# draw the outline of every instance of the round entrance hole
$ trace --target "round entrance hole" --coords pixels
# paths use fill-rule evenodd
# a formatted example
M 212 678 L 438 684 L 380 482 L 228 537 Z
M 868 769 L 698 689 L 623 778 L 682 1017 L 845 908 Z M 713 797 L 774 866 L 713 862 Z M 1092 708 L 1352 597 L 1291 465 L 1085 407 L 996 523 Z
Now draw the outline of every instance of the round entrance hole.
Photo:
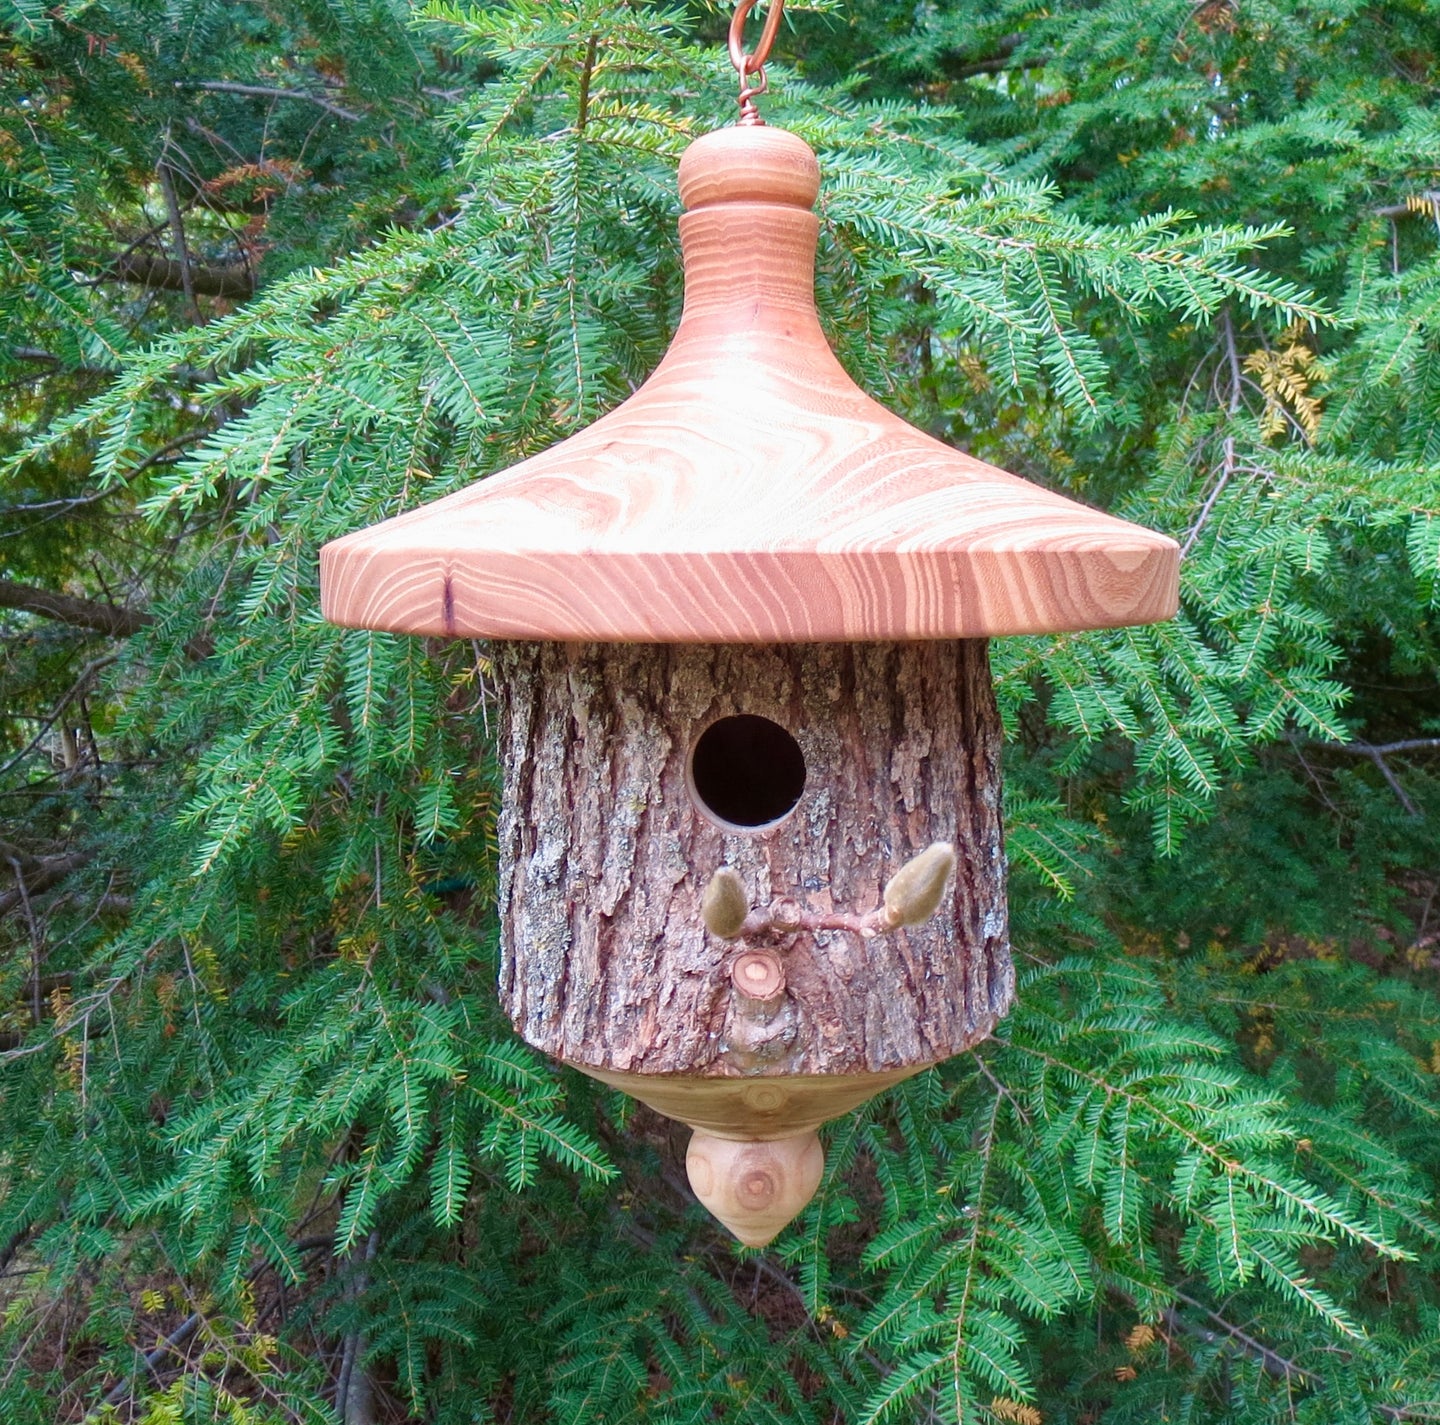
M 690 757 L 689 782 L 697 803 L 712 818 L 730 829 L 753 830 L 773 825 L 788 815 L 798 803 L 806 785 L 806 762 L 797 741 L 785 728 L 761 715 L 741 714 L 720 719 L 702 733 Z

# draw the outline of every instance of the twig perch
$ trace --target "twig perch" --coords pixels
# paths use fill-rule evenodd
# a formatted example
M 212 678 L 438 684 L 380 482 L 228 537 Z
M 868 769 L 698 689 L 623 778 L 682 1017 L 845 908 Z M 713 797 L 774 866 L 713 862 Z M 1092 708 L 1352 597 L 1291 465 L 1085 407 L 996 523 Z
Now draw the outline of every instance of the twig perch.
M 780 898 L 763 910 L 751 910 L 742 881 L 732 869 L 724 866 L 714 873 L 702 897 L 701 916 L 708 930 L 724 940 L 792 934 L 800 931 L 849 930 L 868 938 L 899 928 L 918 926 L 933 916 L 939 907 L 947 883 L 957 864 L 953 845 L 939 841 L 907 862 L 886 885 L 882 905 L 867 913 L 830 912 L 822 914 L 809 911 L 790 898 Z

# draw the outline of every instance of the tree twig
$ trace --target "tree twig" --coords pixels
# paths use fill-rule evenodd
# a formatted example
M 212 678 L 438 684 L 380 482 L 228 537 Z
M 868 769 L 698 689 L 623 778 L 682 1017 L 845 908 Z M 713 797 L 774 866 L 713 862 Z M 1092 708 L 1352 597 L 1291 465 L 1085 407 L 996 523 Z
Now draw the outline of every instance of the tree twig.
M 1404 216 L 1426 216 L 1424 208 L 1408 202 L 1381 206 L 1373 210 L 1376 215 L 1385 218 L 1393 219 Z M 1440 191 L 1425 191 L 1416 196 L 1424 203 L 1430 206 L 1434 215 L 1440 216 Z
M 1216 503 L 1228 484 L 1235 470 L 1235 447 L 1233 435 L 1224 439 L 1221 472 L 1186 537 L 1181 550 L 1182 557 L 1188 555 L 1198 539 L 1213 510 Z
M 167 1354 L 181 1346 L 193 1336 L 201 1324 L 202 1318 L 200 1312 L 194 1312 L 152 1350 L 143 1357 L 142 1363 L 145 1374 L 153 1374 Z M 131 1393 L 136 1376 L 132 1373 L 121 1380 L 104 1398 L 100 1407 L 85 1416 L 82 1425 L 98 1419 L 102 1411 L 121 1402 Z
M 1313 1372 L 1305 1369 L 1264 1344 L 1199 1301 L 1176 1290 L 1175 1299 L 1200 1312 L 1227 1336 L 1245 1349 L 1247 1353 L 1259 1361 L 1268 1374 L 1289 1379 L 1297 1379 L 1311 1386 L 1323 1389 L 1324 1381 Z M 1214 1339 L 1213 1334 L 1172 1310 L 1164 1313 L 1167 1325 L 1210 1340 Z
M 1419 818 L 1423 815 L 1404 789 L 1383 755 L 1377 750 L 1371 749 L 1368 754 L 1397 798 L 1408 815 L 1413 818 Z
M 1042 53 L 1017 59 L 1002 57 L 996 57 L 978 61 L 955 68 L 948 72 L 949 77 L 962 80 L 971 77 L 1009 71 L 1042 68 L 1051 62 L 1052 56 Z
M 43 364 L 75 374 L 100 375 L 114 375 L 114 368 L 91 364 L 68 365 L 63 357 L 56 353 L 43 348 L 20 345 L 11 348 L 9 353 L 12 360 L 29 363 Z M 30 381 L 53 373 L 43 372 L 27 378 Z
M 1380 744 L 1372 744 L 1363 742 L 1335 743 L 1312 740 L 1313 744 L 1356 755 L 1372 756 L 1376 754 L 1389 755 L 1421 751 L 1440 751 L 1440 737 L 1401 740 Z
M 77 852 L 60 856 L 45 858 L 34 863 L 27 876 L 17 882 L 17 889 L 0 894 L 0 916 L 6 915 L 17 906 L 27 907 L 31 896 L 41 894 L 87 864 L 92 859 L 89 853 Z
M 301 90 L 294 90 L 281 87 L 250 84 L 230 81 L 208 80 L 174 81 L 177 89 L 191 89 L 294 101 L 313 104 L 338 117 L 351 122 L 360 122 L 364 115 L 345 108 L 324 97 Z
M 1017 59 L 1014 57 L 1024 38 L 1019 32 L 1012 32 L 999 39 L 991 53 L 969 60 L 964 54 L 952 54 L 941 59 L 941 69 L 947 78 L 961 80 L 971 77 L 1014 69 L 1040 68 L 1049 63 L 1054 57 L 1045 52 Z
M 178 261 L 153 252 L 123 253 L 106 262 L 97 280 L 126 282 L 152 289 L 185 292 L 185 281 Z M 221 267 L 193 264 L 189 267 L 193 292 L 202 295 L 233 299 L 246 299 L 254 294 L 254 282 L 247 267 L 240 265 Z
M 196 299 L 193 277 L 181 210 L 167 158 L 170 144 L 170 134 L 167 126 L 162 144 L 162 152 L 156 170 L 165 204 L 188 313 L 192 322 L 199 325 L 201 316 Z
M 1422 819 L 1424 814 L 1407 793 L 1386 760 L 1388 756 L 1411 752 L 1440 751 L 1440 738 L 1417 738 L 1400 740 L 1382 744 L 1354 741 L 1346 743 L 1325 741 L 1320 739 L 1307 739 L 1308 744 L 1347 755 L 1365 757 L 1373 762 L 1407 814 L 1413 818 Z
M 30 900 L 23 866 L 17 856 L 11 855 L 7 857 L 15 877 L 17 891 L 24 912 L 31 942 L 32 960 L 31 999 L 32 1023 L 38 1027 L 42 1017 L 42 992 L 41 988 L 42 954 L 38 924 Z
M 369 1378 L 361 1359 L 365 1349 L 364 1333 L 356 1329 L 347 1334 L 344 1343 L 341 1366 L 336 1385 L 335 1413 L 344 1425 L 373 1425 L 373 1397 Z M 379 1233 L 372 1230 L 359 1261 L 359 1266 L 350 1284 L 348 1294 L 354 1297 L 362 1296 L 368 1285 L 369 1276 L 368 1267 L 378 1253 Z
M 599 38 L 598 34 L 592 34 L 589 38 L 581 72 L 576 125 L 577 133 L 583 133 L 588 119 L 590 99 L 590 90 L 597 57 Z
M 1233 415 L 1238 411 L 1242 398 L 1243 384 L 1242 367 L 1239 357 L 1233 321 L 1228 304 L 1222 311 L 1222 325 L 1231 377 L 1230 401 L 1228 407 L 1229 414 Z
M 35 736 L 25 747 L 0 768 L 0 777 L 12 770 L 34 750 L 71 701 L 83 691 L 94 674 L 102 668 L 116 661 L 118 654 L 109 654 L 88 663 L 75 682 L 62 698 L 42 724 Z M 4 898 L 0 896 L 0 913 L 5 909 Z
M 45 501 L 24 503 L 7 506 L 0 510 L 0 515 L 6 516 L 23 513 L 32 513 L 81 507 L 94 503 L 104 498 L 113 491 L 109 489 L 82 496 Z

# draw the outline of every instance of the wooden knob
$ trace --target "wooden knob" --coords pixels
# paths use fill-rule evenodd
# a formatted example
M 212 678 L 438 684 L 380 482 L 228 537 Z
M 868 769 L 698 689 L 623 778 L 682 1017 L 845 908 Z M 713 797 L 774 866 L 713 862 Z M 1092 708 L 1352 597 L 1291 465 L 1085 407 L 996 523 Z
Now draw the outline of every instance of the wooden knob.
M 679 168 L 679 192 L 686 210 L 692 210 L 724 203 L 747 202 L 775 204 L 811 209 L 819 195 L 820 173 L 817 158 L 806 142 L 790 132 L 766 126 L 745 126 L 717 130 L 693 142 L 682 156 Z
M 823 1175 L 824 1154 L 817 1134 L 813 1131 L 768 1142 L 746 1142 L 720 1138 L 698 1129 L 690 1140 L 686 1163 L 690 1184 L 700 1202 L 743 1244 L 753 1247 L 765 1247 L 811 1200 Z

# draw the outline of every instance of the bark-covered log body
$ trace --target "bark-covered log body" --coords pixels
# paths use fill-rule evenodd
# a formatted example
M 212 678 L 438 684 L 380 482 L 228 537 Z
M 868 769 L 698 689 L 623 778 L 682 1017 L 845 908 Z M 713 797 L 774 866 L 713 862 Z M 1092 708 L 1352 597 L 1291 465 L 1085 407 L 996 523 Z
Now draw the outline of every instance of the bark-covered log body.
M 506 643 L 493 646 L 507 700 L 500 747 L 504 767 L 501 851 L 502 1000 L 523 1038 L 541 1050 L 579 1065 L 629 1073 L 733 1076 L 879 1072 L 943 1060 L 987 1036 L 1012 999 L 1000 802 L 1000 731 L 983 640 L 764 646 Z M 780 823 L 747 833 L 725 828 L 700 809 L 687 769 L 694 743 L 716 720 L 745 713 L 769 719 L 791 732 L 805 758 L 805 787 L 795 810 Z M 723 941 L 701 923 L 701 897 L 716 868 L 733 866 L 757 909 L 791 900 L 779 920 L 866 914 L 880 906 L 885 884 L 904 862 L 937 840 L 954 843 L 959 866 L 937 915 L 919 927 L 866 936 L 854 929 L 770 929 Z M 761 1005 L 737 993 L 730 974 L 738 955 L 771 950 L 784 964 L 780 1001 Z

